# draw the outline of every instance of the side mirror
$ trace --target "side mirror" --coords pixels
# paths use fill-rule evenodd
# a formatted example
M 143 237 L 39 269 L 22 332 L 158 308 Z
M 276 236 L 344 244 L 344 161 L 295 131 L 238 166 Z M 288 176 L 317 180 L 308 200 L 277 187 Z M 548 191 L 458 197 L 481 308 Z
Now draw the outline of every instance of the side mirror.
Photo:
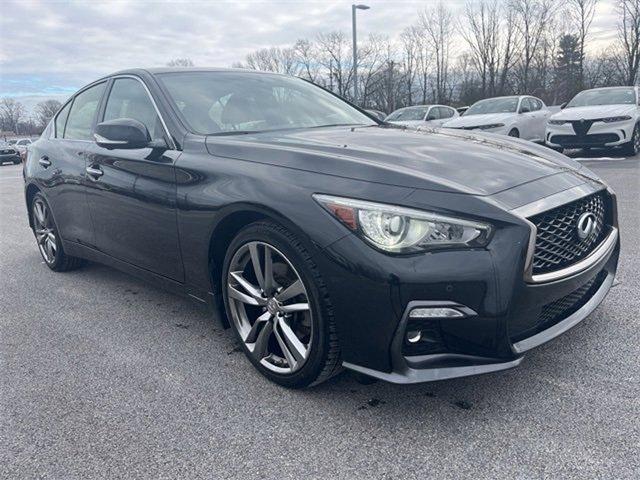
M 522 108 L 521 106 L 520 113 L 527 113 L 531 112 L 530 108 L 525 106 L 523 106 Z
M 138 149 L 152 146 L 150 135 L 145 125 L 135 119 L 127 118 L 120 118 L 99 123 L 96 127 L 94 137 L 97 144 L 101 147 L 108 149 Z
M 563 102 L 560 106 L 560 109 L 564 109 L 567 105 L 567 102 Z

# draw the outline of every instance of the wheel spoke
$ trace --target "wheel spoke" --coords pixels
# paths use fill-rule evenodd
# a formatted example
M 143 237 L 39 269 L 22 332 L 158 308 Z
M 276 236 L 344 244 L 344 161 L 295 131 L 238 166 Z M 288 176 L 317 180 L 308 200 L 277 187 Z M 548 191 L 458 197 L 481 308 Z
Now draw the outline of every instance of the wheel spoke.
M 234 287 L 228 284 L 228 290 L 229 296 L 243 303 L 250 305 L 258 306 L 259 302 L 254 298 L 248 295 L 241 292 Z
M 266 299 L 261 296 L 261 293 L 258 288 L 253 285 L 242 276 L 242 272 L 230 272 L 231 277 L 246 290 L 246 292 L 258 302 L 258 304 L 266 304 Z
M 41 226 L 45 227 L 45 216 L 43 210 L 43 204 L 37 201 L 34 205 L 34 212 L 38 221 L 39 222 Z
M 45 242 L 44 241 L 48 239 L 48 235 L 45 233 L 38 234 L 37 232 L 36 236 L 38 244 L 42 244 L 41 245 Z
M 295 333 L 282 317 L 276 318 L 276 325 L 281 333 L 282 337 L 291 353 L 297 362 L 304 360 L 307 354 L 307 350 L 303 343 L 299 339 Z
M 259 333 L 264 326 L 265 322 L 268 322 L 271 316 L 267 311 L 265 313 L 258 317 L 252 326 L 249 332 L 244 340 L 247 343 L 256 343 Z
M 273 332 L 282 352 L 284 355 L 291 369 L 294 369 L 297 363 L 294 356 L 290 350 L 288 346 L 277 329 L 273 329 Z
M 288 300 L 301 294 L 305 293 L 305 290 L 301 280 L 298 279 L 288 287 L 284 290 L 276 295 L 275 296 L 276 299 L 281 302 L 284 302 Z
M 258 252 L 257 243 L 249 243 L 249 248 L 251 260 L 256 278 L 260 286 L 264 291 L 265 287 L 265 283 L 263 273 L 260 264 L 260 257 Z
M 275 285 L 273 274 L 273 262 L 271 249 L 265 244 L 265 258 L 264 281 L 264 290 L 267 295 L 270 295 Z
M 272 322 L 266 322 L 260 332 L 254 344 L 252 352 L 255 357 L 259 360 L 261 360 L 269 355 L 268 346 L 270 337 L 273 332 L 273 326 Z
M 285 313 L 292 313 L 304 311 L 308 311 L 309 309 L 309 304 L 307 303 L 296 303 L 298 304 L 284 305 L 280 307 L 281 311 Z

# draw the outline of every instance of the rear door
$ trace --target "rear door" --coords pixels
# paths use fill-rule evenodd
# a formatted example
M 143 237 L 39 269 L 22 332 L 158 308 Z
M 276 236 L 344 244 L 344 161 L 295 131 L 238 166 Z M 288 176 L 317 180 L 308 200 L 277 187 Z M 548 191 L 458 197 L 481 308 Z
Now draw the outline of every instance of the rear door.
M 90 144 L 87 156 L 87 167 L 91 172 L 87 190 L 89 205 L 94 224 L 96 241 L 99 250 L 118 259 L 175 280 L 182 281 L 184 276 L 178 238 L 176 211 L 176 188 L 174 162 L 180 152 L 172 149 L 172 142 L 148 90 L 140 78 L 129 76 L 117 77 L 112 81 L 100 121 L 112 120 L 118 118 L 132 118 L 144 124 L 153 139 L 163 139 L 170 147 L 165 150 L 146 148 L 129 150 L 125 149 L 105 149 L 94 143 Z
M 92 246 L 94 245 L 93 229 L 87 203 L 85 187 L 86 176 L 85 154 L 87 146 L 91 144 L 91 134 L 107 82 L 103 81 L 87 88 L 80 92 L 62 108 L 55 118 L 53 133 L 33 151 L 35 174 L 44 190 L 45 195 L 51 207 L 60 236 L 65 240 Z

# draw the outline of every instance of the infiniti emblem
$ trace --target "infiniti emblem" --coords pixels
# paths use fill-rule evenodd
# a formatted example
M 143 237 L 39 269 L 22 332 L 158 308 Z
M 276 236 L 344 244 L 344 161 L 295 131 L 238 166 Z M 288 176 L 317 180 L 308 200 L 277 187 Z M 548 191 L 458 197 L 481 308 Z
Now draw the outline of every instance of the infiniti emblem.
M 578 219 L 576 227 L 578 237 L 582 240 L 587 238 L 592 235 L 595 230 L 596 224 L 596 217 L 594 213 L 588 212 L 584 212 Z

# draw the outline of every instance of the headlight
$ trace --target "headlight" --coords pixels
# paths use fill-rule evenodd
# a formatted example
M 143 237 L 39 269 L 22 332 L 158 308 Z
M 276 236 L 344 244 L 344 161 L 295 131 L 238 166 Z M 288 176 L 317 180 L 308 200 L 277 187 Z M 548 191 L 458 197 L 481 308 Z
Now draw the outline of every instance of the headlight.
M 550 120 L 547 122 L 551 125 L 562 125 L 568 122 L 565 120 Z
M 395 253 L 408 253 L 450 247 L 483 247 L 488 243 L 492 230 L 491 225 L 414 209 L 346 198 L 315 194 L 313 198 L 338 220 L 373 246 L 385 251 Z
M 631 120 L 632 116 L 617 116 L 615 117 L 610 117 L 604 118 L 601 120 L 605 123 L 611 123 L 623 121 Z
M 505 127 L 503 123 L 494 123 L 496 124 L 479 125 L 481 126 L 472 127 L 475 129 L 485 130 L 497 128 L 501 127 Z

